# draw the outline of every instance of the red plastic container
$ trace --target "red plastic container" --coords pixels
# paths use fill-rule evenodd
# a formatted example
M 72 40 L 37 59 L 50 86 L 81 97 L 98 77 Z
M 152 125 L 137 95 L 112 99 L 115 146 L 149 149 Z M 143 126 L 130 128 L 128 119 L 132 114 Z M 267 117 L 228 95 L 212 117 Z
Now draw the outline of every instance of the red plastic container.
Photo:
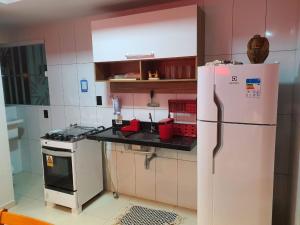
M 164 140 L 168 140 L 168 139 L 172 138 L 173 134 L 173 127 L 174 119 L 170 118 L 166 119 L 159 121 L 159 126 L 158 124 L 159 130 L 160 139 Z
M 130 121 L 130 125 L 122 127 L 121 130 L 122 131 L 136 132 L 140 130 L 140 121 L 136 119 Z

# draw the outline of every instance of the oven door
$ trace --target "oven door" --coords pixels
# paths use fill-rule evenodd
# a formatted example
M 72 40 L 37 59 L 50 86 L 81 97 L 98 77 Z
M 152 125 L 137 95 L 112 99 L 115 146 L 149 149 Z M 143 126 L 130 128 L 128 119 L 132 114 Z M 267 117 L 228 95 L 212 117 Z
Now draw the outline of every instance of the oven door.
M 42 149 L 43 158 L 44 174 L 45 188 L 50 189 L 70 194 L 73 194 L 76 190 L 73 173 L 74 172 L 73 168 L 74 162 L 74 152 L 69 152 L 65 149 L 53 148 L 43 146 Z

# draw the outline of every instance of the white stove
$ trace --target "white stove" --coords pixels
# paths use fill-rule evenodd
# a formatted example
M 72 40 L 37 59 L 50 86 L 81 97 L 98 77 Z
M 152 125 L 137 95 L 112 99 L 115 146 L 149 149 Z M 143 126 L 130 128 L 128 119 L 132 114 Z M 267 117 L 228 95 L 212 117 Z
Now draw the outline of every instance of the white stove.
M 82 210 L 82 205 L 98 194 L 103 190 L 103 179 L 102 156 L 102 143 L 95 141 L 85 139 L 86 135 L 100 131 L 96 128 L 76 126 L 76 125 L 66 129 L 47 133 L 41 140 L 43 160 L 44 173 L 45 189 L 44 187 L 45 200 L 48 206 L 56 204 L 71 208 L 73 213 L 80 213 Z

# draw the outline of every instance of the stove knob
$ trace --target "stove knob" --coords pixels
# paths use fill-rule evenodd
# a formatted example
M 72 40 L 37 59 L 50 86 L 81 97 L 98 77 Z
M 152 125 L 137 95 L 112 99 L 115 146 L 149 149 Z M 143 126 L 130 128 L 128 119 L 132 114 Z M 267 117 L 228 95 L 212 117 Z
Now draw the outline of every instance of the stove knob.
M 64 141 L 70 141 L 70 136 L 65 136 Z

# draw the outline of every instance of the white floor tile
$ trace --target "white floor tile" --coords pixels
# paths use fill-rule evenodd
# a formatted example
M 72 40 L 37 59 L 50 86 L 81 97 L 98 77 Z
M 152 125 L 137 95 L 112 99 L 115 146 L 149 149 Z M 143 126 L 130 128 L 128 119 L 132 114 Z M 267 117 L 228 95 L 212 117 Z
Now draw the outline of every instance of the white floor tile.
M 152 201 L 148 201 L 120 195 L 119 199 L 114 199 L 112 193 L 105 193 L 96 199 L 84 205 L 82 214 L 77 215 L 71 214 L 70 209 L 64 207 L 58 206 L 51 208 L 46 207 L 43 198 L 43 180 L 42 176 L 24 172 L 14 175 L 15 195 L 16 205 L 8 210 L 12 212 L 46 221 L 58 225 L 75 225 L 79 224 L 90 225 L 113 225 L 116 219 L 125 212 L 126 209 L 131 206 L 136 205 L 157 209 L 161 209 L 175 212 L 184 218 L 182 225 L 193 225 L 197 224 L 196 219 L 196 212 L 167 205 L 168 204 L 163 204 Z

